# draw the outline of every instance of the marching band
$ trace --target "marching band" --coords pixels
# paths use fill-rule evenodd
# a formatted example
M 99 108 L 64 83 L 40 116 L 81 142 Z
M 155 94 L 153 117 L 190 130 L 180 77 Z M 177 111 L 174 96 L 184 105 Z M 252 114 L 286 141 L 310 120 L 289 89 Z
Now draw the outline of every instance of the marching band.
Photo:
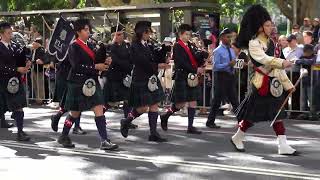
M 73 31 L 75 38 L 68 38 L 68 32 L 60 31 L 59 37 L 66 42 L 70 41 L 69 48 L 61 48 L 64 53 L 59 55 L 63 60 L 57 63 L 55 91 L 53 101 L 60 103 L 60 107 L 56 114 L 51 116 L 51 129 L 57 133 L 60 118 L 67 113 L 62 132 L 57 142 L 66 148 L 74 148 L 75 146 L 69 136 L 69 132 L 74 123 L 73 133 L 83 135 L 87 133 L 80 127 L 81 112 L 92 110 L 95 115 L 94 119 L 100 139 L 100 150 L 114 150 L 119 148 L 117 144 L 112 143 L 107 132 L 107 128 L 105 112 L 123 102 L 122 106 L 124 118 L 119 120 L 121 136 L 127 138 L 130 130 L 138 128 L 133 121 L 144 113 L 148 113 L 150 133 L 148 141 L 163 142 L 169 141 L 157 132 L 157 119 L 161 120 L 161 127 L 164 131 L 168 131 L 168 121 L 170 116 L 187 106 L 188 121 L 187 134 L 201 134 L 202 132 L 193 126 L 197 103 L 200 95 L 199 77 L 204 75 L 206 65 L 211 53 L 191 42 L 192 34 L 192 27 L 187 24 L 180 24 L 177 41 L 173 44 L 155 44 L 151 36 L 153 32 L 150 21 L 138 21 L 134 28 L 134 34 L 131 34 L 132 42 L 126 41 L 126 27 L 120 24 L 111 28 L 112 44 L 98 43 L 94 45 L 89 41 L 92 27 L 88 19 L 78 19 L 72 23 Z M 254 5 L 247 11 L 242 20 L 239 39 L 236 44 L 240 49 L 247 49 L 255 71 L 252 80 L 252 90 L 238 107 L 238 103 L 235 97 L 235 88 L 227 85 L 222 81 L 217 83 L 222 87 L 215 87 L 213 105 L 206 125 L 210 128 L 219 128 L 214 121 L 224 93 L 228 93 L 229 99 L 234 107 L 239 123 L 239 128 L 235 135 L 231 137 L 231 142 L 237 151 L 244 152 L 245 150 L 243 142 L 246 131 L 258 121 L 271 121 L 277 113 L 276 107 L 283 102 L 287 91 L 294 91 L 294 87 L 283 69 L 293 66 L 290 62 L 279 58 L 275 58 L 269 42 L 271 19 L 267 11 L 259 5 Z M 18 129 L 17 141 L 29 141 L 30 137 L 23 131 L 24 114 L 23 107 L 27 106 L 26 96 L 22 78 L 29 70 L 32 63 L 26 59 L 25 48 L 21 47 L 11 39 L 12 32 L 10 23 L 2 22 L 0 26 L 0 115 L 2 128 L 9 128 L 13 126 L 5 121 L 4 114 L 10 111 Z M 231 32 L 226 28 L 220 35 L 221 44 L 214 52 L 215 59 L 222 61 L 214 65 L 214 74 L 218 80 L 225 79 L 233 80 L 233 67 L 235 63 L 235 53 L 230 51 L 231 45 L 228 39 Z M 172 104 L 159 118 L 159 107 L 164 98 L 164 91 L 158 77 L 159 71 L 171 68 L 168 60 L 171 56 L 174 61 L 174 82 L 171 99 Z M 279 154 L 296 155 L 299 153 L 286 143 L 285 129 L 282 121 L 284 114 L 282 110 L 272 127 L 278 136 L 279 148 Z M 272 86 L 279 83 L 279 87 Z

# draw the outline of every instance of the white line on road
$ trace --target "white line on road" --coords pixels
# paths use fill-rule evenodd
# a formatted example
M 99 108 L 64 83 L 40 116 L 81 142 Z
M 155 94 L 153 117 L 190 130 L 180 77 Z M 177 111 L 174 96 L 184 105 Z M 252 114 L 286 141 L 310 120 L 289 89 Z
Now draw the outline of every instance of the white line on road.
M 115 153 L 101 152 L 96 152 L 87 150 L 73 149 L 68 149 L 48 146 L 44 147 L 40 147 L 36 145 L 30 144 L 26 144 L 10 141 L 0 140 L 0 145 L 4 146 L 11 147 L 26 149 L 38 150 L 56 152 L 61 153 L 65 153 L 77 155 L 82 155 L 96 157 L 100 157 L 118 159 L 133 161 L 156 163 L 179 166 L 197 168 L 216 170 L 226 171 L 231 172 L 236 172 L 250 174 L 262 175 L 280 177 L 301 179 L 310 180 L 320 180 L 320 174 L 315 174 L 298 172 L 284 171 L 278 170 L 257 168 L 238 166 L 210 163 L 190 161 L 180 160 L 167 160 L 169 159 L 164 160 L 157 157 L 150 157 L 140 156 L 114 152 Z

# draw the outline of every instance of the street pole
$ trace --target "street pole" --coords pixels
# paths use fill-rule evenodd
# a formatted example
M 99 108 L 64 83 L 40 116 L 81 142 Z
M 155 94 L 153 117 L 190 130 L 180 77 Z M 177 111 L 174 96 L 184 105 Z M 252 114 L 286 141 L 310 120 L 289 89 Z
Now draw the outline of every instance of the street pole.
M 297 24 L 297 0 L 293 0 L 293 25 Z

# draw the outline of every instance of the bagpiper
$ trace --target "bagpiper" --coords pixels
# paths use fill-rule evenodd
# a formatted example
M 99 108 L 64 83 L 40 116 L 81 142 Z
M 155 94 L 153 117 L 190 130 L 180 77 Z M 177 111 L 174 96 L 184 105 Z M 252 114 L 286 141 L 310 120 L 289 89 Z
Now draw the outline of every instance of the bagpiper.
M 67 148 L 71 148 L 75 147 L 68 134 L 69 134 L 70 129 L 77 118 L 79 118 L 82 111 L 92 110 L 95 114 L 95 121 L 100 137 L 101 142 L 100 149 L 105 150 L 113 150 L 118 148 L 118 145 L 111 143 L 108 137 L 106 127 L 106 119 L 103 112 L 104 103 L 102 90 L 98 81 L 98 77 L 102 72 L 107 70 L 108 66 L 106 63 L 95 63 L 95 53 L 89 47 L 87 43 L 90 33 L 90 24 L 88 20 L 84 19 L 78 19 L 73 24 L 76 35 L 76 39 L 70 46 L 68 59 L 71 65 L 71 68 L 68 77 L 66 98 L 64 108 L 71 113 L 66 118 L 61 136 L 59 137 L 58 142 Z
M 248 50 L 250 58 L 254 68 L 254 73 L 251 81 L 252 85 L 252 89 L 236 110 L 236 115 L 239 121 L 239 127 L 237 132 L 232 136 L 231 141 L 237 151 L 244 152 L 245 150 L 243 142 L 245 136 L 245 132 L 257 122 L 266 121 L 271 121 L 275 118 L 278 111 L 286 96 L 286 92 L 294 91 L 295 89 L 288 77 L 284 69 L 292 67 L 292 63 L 286 60 L 274 57 L 274 49 L 270 49 L 274 46 L 269 39 L 272 29 L 272 22 L 269 14 L 265 8 L 260 5 L 253 5 L 247 10 L 242 19 L 238 41 L 240 47 Z M 273 126 L 273 128 L 277 136 L 278 144 L 278 153 L 284 155 L 296 155 L 300 153 L 289 145 L 288 146 L 283 119 L 287 117 L 283 109 Z
M 106 72 L 107 79 L 106 83 L 104 87 L 104 92 L 106 107 L 111 107 L 119 104 L 120 101 L 123 101 L 123 105 L 122 109 L 123 109 L 124 118 L 126 118 L 131 110 L 131 108 L 128 104 L 128 102 L 132 77 L 132 70 L 133 66 L 130 57 L 130 44 L 124 41 L 124 33 L 125 27 L 121 25 L 111 27 L 111 31 L 113 38 L 112 43 L 110 47 L 110 55 L 112 59 L 112 63 L 107 73 Z M 130 129 L 135 129 L 139 126 L 131 123 L 130 125 Z
M 3 118 L 6 111 L 11 111 L 12 115 L 11 117 L 15 120 L 18 132 L 17 133 L 17 141 L 29 141 L 30 137 L 23 131 L 24 123 L 24 113 L 23 108 L 27 106 L 26 93 L 21 77 L 27 73 L 31 65 L 31 61 L 27 61 L 26 58 L 25 49 L 17 44 L 11 41 L 12 33 L 11 25 L 6 22 L 0 22 L 0 34 L 1 38 L 0 47 L 0 113 Z M 2 122 L 6 127 L 10 127 L 12 125 Z
M 164 98 L 164 93 L 160 82 L 157 76 L 158 74 L 158 69 L 166 69 L 171 66 L 165 63 L 167 52 L 171 51 L 171 47 L 163 46 L 163 48 L 156 48 L 148 42 L 152 33 L 151 22 L 147 21 L 138 21 L 134 29 L 135 33 L 135 39 L 132 43 L 130 53 L 131 57 L 134 67 L 132 77 L 132 81 L 130 89 L 130 93 L 129 104 L 133 109 L 129 114 L 127 118 L 121 120 L 121 128 L 120 128 L 122 136 L 126 138 L 128 136 L 129 128 L 131 122 L 142 114 L 148 112 L 149 123 L 150 129 L 149 141 L 162 142 L 168 141 L 166 139 L 161 137 L 157 130 L 158 109 L 158 105 Z
M 170 108 L 168 108 L 166 113 L 160 116 L 161 120 L 161 126 L 163 130 L 167 131 L 168 127 L 168 118 L 187 104 L 188 104 L 188 124 L 187 133 L 194 134 L 199 134 L 203 133 L 193 126 L 193 123 L 196 111 L 197 101 L 200 97 L 201 90 L 199 84 L 199 75 L 204 74 L 204 67 L 205 61 L 208 57 L 208 53 L 195 47 L 190 41 L 192 30 L 191 26 L 187 24 L 182 24 L 178 30 L 179 38 L 177 42 L 173 48 L 173 56 L 175 67 L 175 82 L 173 89 L 172 102 L 173 102 Z

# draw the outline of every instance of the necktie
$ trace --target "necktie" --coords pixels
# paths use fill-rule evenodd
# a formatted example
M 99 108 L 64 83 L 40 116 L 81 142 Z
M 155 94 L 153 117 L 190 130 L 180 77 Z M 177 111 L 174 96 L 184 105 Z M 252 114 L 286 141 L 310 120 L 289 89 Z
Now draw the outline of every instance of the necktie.
M 230 48 L 231 47 L 227 46 L 228 53 L 230 61 L 232 61 L 232 57 L 231 53 Z M 234 69 L 235 68 L 231 67 L 231 73 L 233 73 Z

